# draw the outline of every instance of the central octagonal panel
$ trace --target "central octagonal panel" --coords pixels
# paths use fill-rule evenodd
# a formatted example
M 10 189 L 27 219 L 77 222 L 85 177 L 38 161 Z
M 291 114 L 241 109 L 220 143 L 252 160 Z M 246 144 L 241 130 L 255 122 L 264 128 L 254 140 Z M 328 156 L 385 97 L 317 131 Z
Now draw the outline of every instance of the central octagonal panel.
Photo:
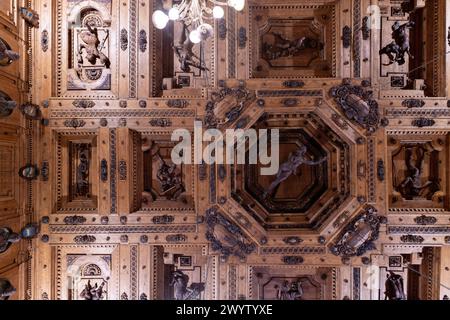
M 350 196 L 350 145 L 328 126 L 319 115 L 313 112 L 308 113 L 266 114 L 253 125 L 254 130 L 268 129 L 269 134 L 272 129 L 278 129 L 280 134 L 280 142 L 279 155 L 280 168 L 285 168 L 284 173 L 280 171 L 276 174 L 269 176 L 260 175 L 263 164 L 253 164 L 235 165 L 231 167 L 232 175 L 231 179 L 232 197 L 238 204 L 267 230 L 281 230 L 300 229 L 319 230 L 324 224 Z
M 328 188 L 327 161 L 314 165 L 302 164 L 296 168 L 295 173 L 291 175 L 277 186 L 270 195 L 265 193 L 276 179 L 276 176 L 264 176 L 260 175 L 260 169 L 258 165 L 246 165 L 245 174 L 245 189 L 270 213 L 305 213 L 320 197 Z M 308 147 L 305 156 L 306 160 L 313 161 L 327 157 L 327 153 L 316 140 L 315 140 L 302 129 L 291 129 L 280 131 L 280 165 L 289 161 L 289 157 L 303 146 Z

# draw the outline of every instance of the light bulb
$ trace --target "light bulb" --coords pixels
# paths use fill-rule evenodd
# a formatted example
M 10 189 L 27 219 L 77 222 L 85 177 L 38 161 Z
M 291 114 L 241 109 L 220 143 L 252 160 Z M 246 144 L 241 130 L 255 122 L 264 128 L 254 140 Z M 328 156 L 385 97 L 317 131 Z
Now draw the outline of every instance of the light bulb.
M 164 12 L 160 10 L 156 10 L 153 14 L 152 19 L 154 26 L 159 29 L 164 29 L 166 26 L 169 20 L 169 18 Z
M 220 6 L 215 6 L 213 9 L 213 17 L 217 19 L 220 19 L 224 17 L 224 9 Z
M 236 11 L 242 11 L 245 7 L 245 0 L 233 0 L 234 4 L 233 6 Z
M 196 44 L 201 42 L 201 36 L 199 31 L 198 30 L 194 30 L 190 32 L 189 38 L 192 43 Z
M 234 7 L 236 6 L 237 0 L 228 0 L 227 2 L 229 6 Z
M 170 9 L 168 15 L 170 20 L 175 20 L 179 19 L 180 15 L 180 13 L 177 7 L 174 7 Z

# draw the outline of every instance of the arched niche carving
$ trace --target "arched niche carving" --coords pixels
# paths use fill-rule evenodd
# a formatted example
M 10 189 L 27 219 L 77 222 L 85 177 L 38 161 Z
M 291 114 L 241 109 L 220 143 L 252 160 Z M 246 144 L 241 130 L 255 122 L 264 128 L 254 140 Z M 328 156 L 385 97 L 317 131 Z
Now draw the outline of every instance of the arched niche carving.
M 68 75 L 68 89 L 73 91 L 86 90 L 111 90 L 110 49 L 111 5 L 111 1 L 83 1 L 68 8 L 68 35 L 70 52 L 74 52 L 70 56 Z
M 108 296 L 108 281 L 111 275 L 110 256 L 100 255 L 67 255 L 67 276 L 68 300 L 83 300 L 82 293 L 89 284 L 93 287 L 101 287 L 103 284 L 102 300 L 107 300 Z

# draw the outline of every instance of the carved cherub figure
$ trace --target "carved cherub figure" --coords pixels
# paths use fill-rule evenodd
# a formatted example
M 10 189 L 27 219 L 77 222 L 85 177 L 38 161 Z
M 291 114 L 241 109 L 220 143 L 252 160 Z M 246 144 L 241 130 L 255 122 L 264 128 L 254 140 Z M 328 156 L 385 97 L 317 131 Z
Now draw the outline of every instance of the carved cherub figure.
M 276 188 L 284 181 L 288 179 L 291 175 L 296 174 L 298 168 L 301 164 L 305 164 L 313 166 L 324 162 L 328 159 L 325 157 L 317 161 L 306 160 L 306 156 L 307 148 L 304 144 L 298 150 L 290 154 L 288 160 L 280 166 L 276 179 L 271 184 L 264 194 L 264 197 L 269 197 L 267 196 L 272 195 Z

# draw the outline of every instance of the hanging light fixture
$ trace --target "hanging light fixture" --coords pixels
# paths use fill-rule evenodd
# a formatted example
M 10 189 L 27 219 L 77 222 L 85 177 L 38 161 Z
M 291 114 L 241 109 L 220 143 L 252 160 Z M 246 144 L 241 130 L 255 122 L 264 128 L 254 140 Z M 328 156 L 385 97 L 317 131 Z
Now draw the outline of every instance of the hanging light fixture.
M 156 10 L 153 14 L 152 18 L 154 26 L 159 29 L 164 29 L 170 21 L 182 21 L 185 25 L 190 26 L 190 33 L 189 38 L 191 42 L 198 43 L 212 36 L 213 32 L 213 27 L 209 22 L 214 20 L 223 18 L 225 14 L 223 7 L 232 7 L 237 11 L 242 11 L 245 7 L 245 0 L 229 0 L 225 1 L 211 0 L 182 0 L 181 3 L 173 5 L 173 7 L 168 10 L 167 14 L 161 10 Z M 214 5 L 212 9 L 208 5 L 209 1 Z

